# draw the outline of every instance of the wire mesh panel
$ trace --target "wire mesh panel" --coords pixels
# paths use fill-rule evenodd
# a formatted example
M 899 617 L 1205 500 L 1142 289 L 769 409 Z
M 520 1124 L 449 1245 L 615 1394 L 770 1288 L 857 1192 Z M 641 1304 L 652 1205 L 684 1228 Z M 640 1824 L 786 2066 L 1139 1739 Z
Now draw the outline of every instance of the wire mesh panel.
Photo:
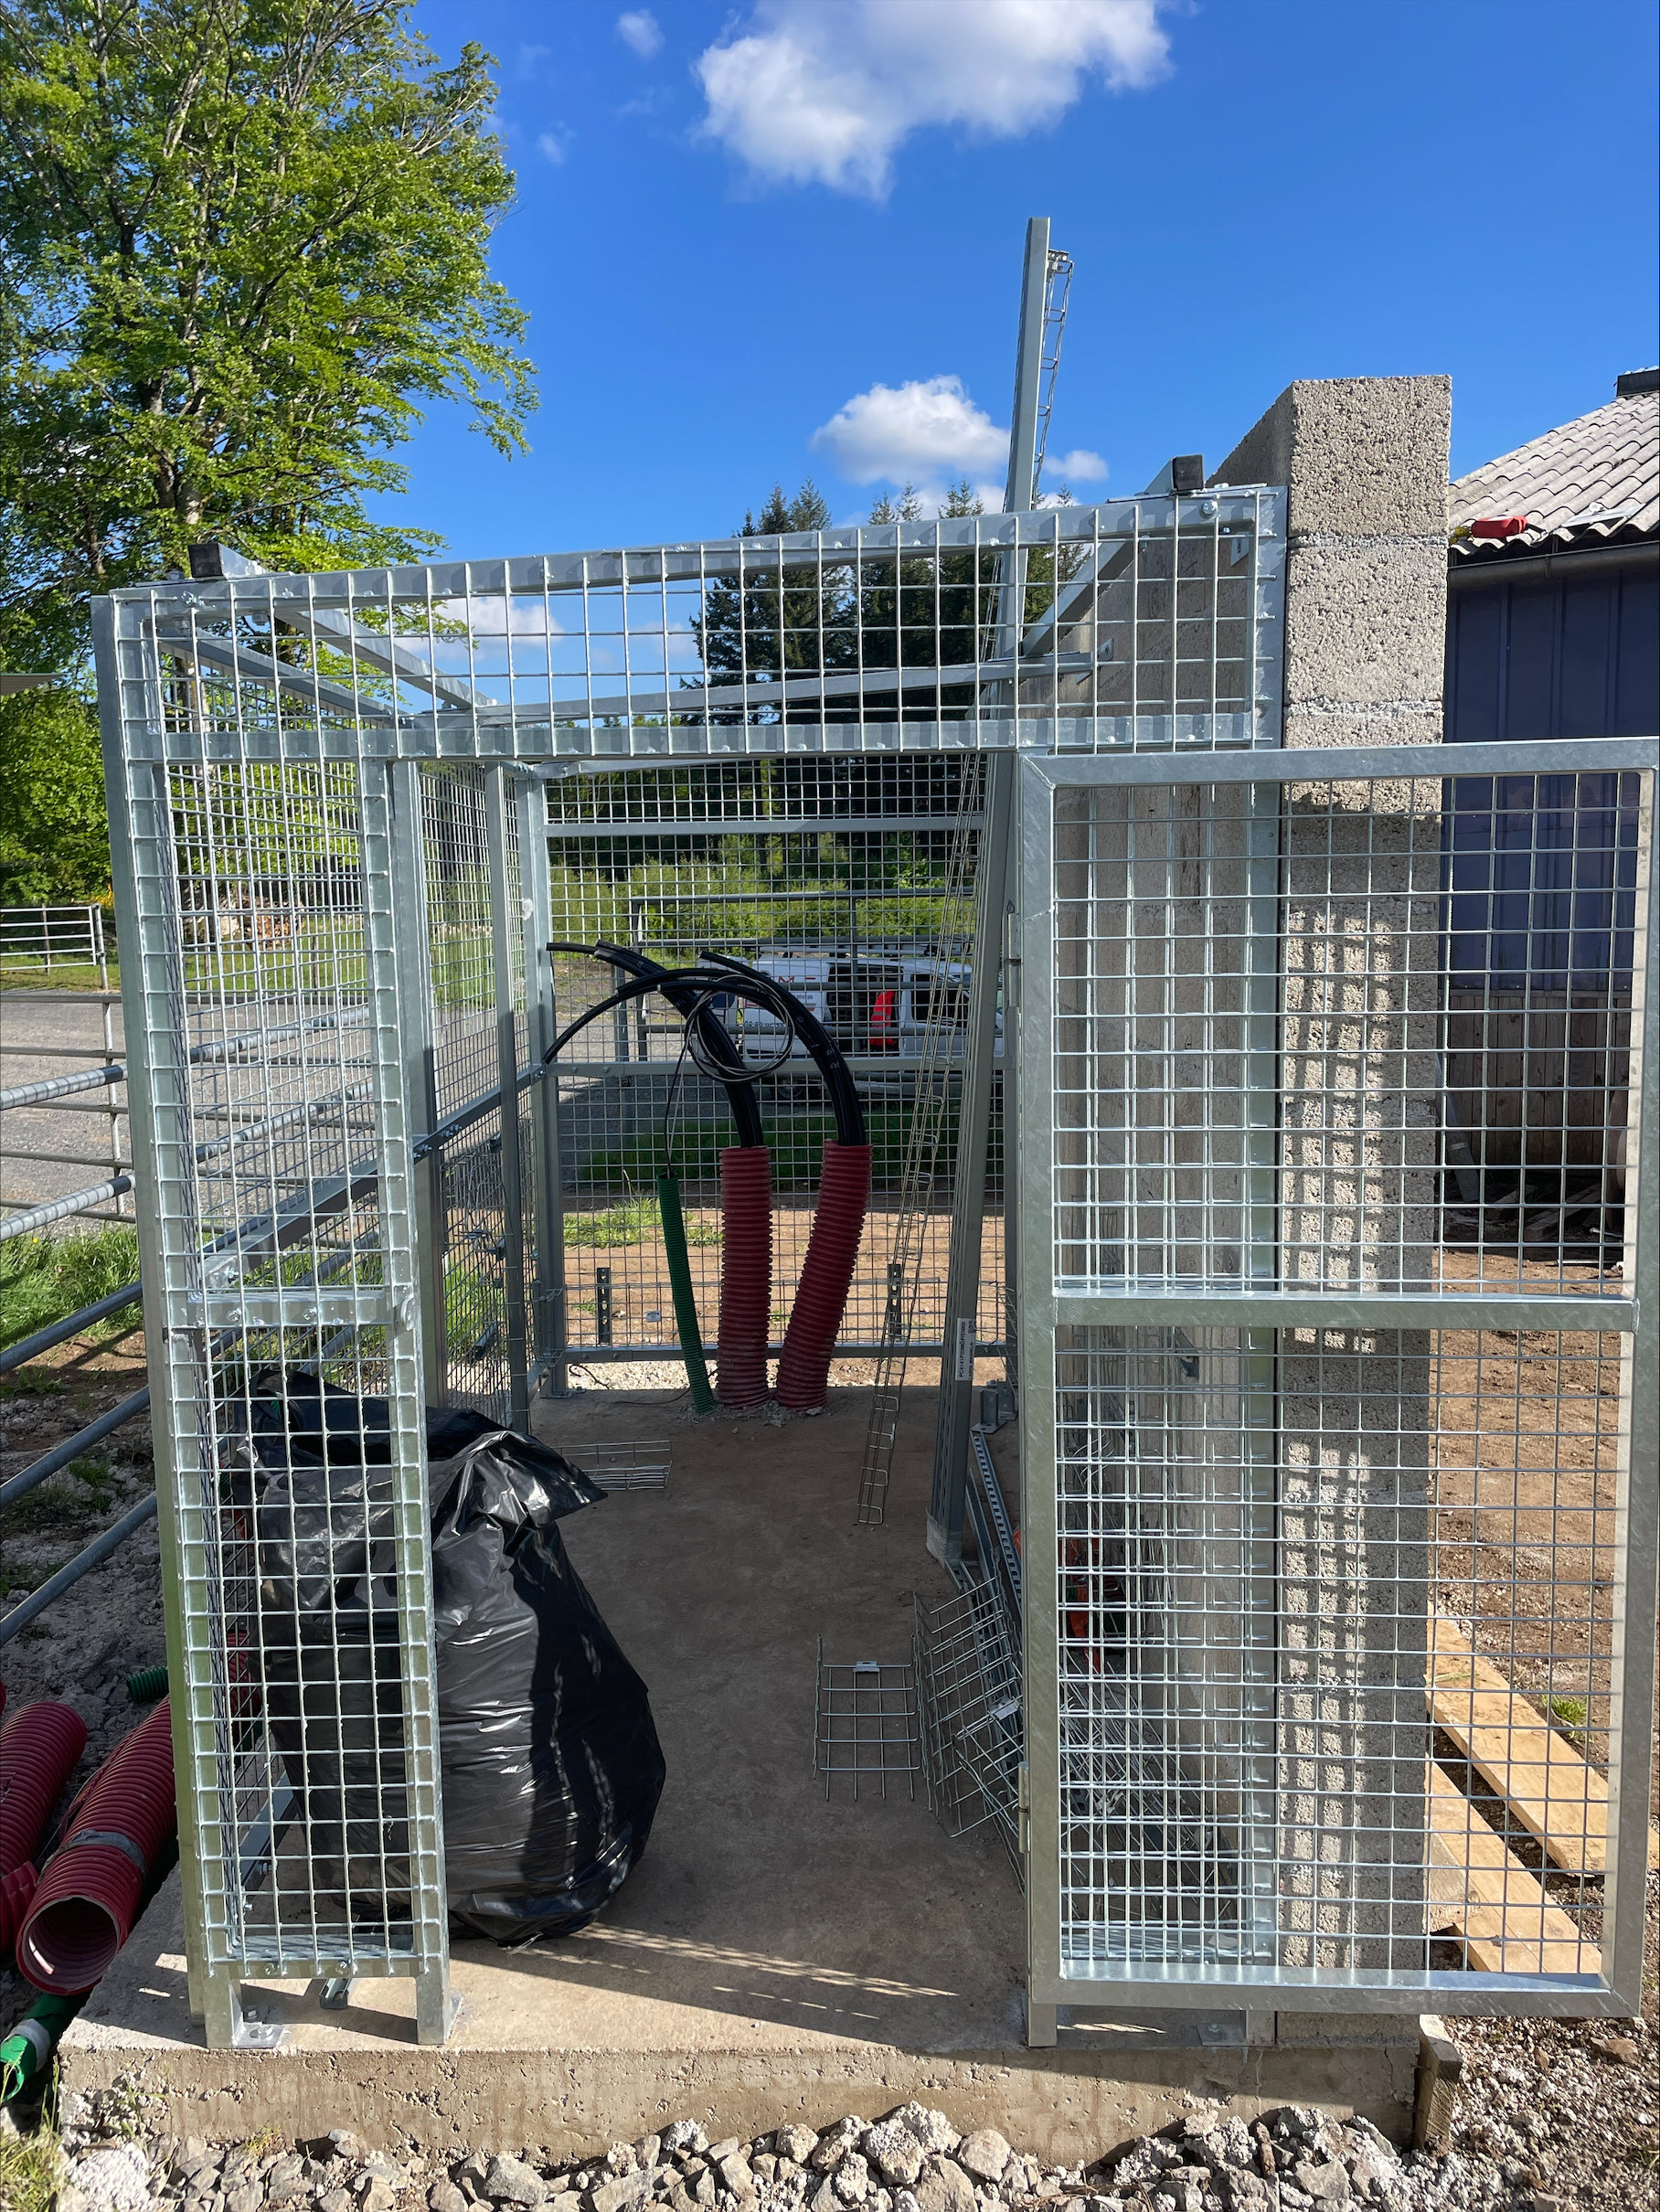
M 282 749 L 303 733 L 321 749 L 462 760 L 801 754 L 1009 746 L 1226 748 L 1277 741 L 1284 542 L 1282 490 L 1233 488 L 1038 511 L 695 544 L 303 577 L 247 577 L 122 595 L 123 620 L 146 649 L 122 670 L 126 686 L 161 686 L 182 663 L 204 734 Z
M 148 1325 L 163 1380 L 155 1413 L 158 1502 L 171 1565 L 165 1589 L 193 1995 L 216 2042 L 247 2040 L 238 1988 L 249 1976 L 399 1973 L 415 1976 L 420 2033 L 441 2037 L 449 2020 L 410 1178 L 391 885 L 393 788 L 382 763 L 159 763 L 124 729 L 110 752 L 135 1127 L 152 1186 L 140 1217 Z M 186 726 L 197 709 L 191 686 L 176 683 L 156 703 L 157 719 Z
M 550 902 L 554 940 L 568 947 L 610 942 L 676 968 L 713 949 L 745 961 L 802 998 L 824 1023 L 854 1071 L 875 1154 L 871 1206 L 840 1337 L 842 1354 L 879 1350 L 898 1313 L 920 1343 L 939 1346 L 951 1180 L 930 1172 L 919 1196 L 913 1158 L 922 1124 L 949 1161 L 961 1094 L 979 828 L 975 757 L 947 753 L 898 760 L 750 762 L 559 779 L 549 787 Z M 579 1359 L 673 1355 L 676 1324 L 654 1180 L 669 1164 L 683 1185 L 691 1271 L 700 1311 L 714 1324 L 720 1251 L 718 1152 L 736 1139 L 725 1090 L 688 1059 L 683 1020 L 659 997 L 610 1013 L 575 1038 L 559 1063 L 562 1206 L 570 1356 Z M 772 1162 L 774 1303 L 771 1348 L 778 1349 L 811 1229 L 824 1143 L 835 1131 L 829 1099 L 800 1043 L 777 1076 L 752 1081 Z M 562 949 L 553 962 L 561 1026 L 602 1001 L 620 979 L 605 962 Z M 745 1061 L 761 1069 L 775 1058 L 780 1031 L 773 1017 L 736 1001 L 722 1010 Z M 995 1271 L 988 1273 L 980 1326 L 988 1342 L 1003 1336 Z M 1001 1203 L 1002 1148 L 994 1140 L 986 1202 Z
M 1024 814 L 1023 1432 L 1035 2000 L 1088 2004 L 1157 1986 L 1162 2003 L 1213 2002 L 1218 1983 L 1301 2005 L 1617 2011 L 1631 2005 L 1640 1969 L 1654 1656 L 1654 1347 L 1635 1332 L 1655 1262 L 1655 1191 L 1637 1141 L 1656 1084 L 1651 968 L 1653 741 L 1542 747 L 1524 781 L 1476 749 L 1290 755 L 1231 763 L 1027 762 Z M 1573 824 L 1581 970 L 1598 975 L 1605 1016 L 1595 1053 L 1578 1057 L 1560 1019 L 1535 1033 L 1556 1097 L 1536 1114 L 1520 1062 L 1472 1078 L 1442 1122 L 1442 1071 L 1468 1044 L 1472 974 L 1543 971 L 1560 908 L 1494 886 L 1510 811 Z M 1577 1128 L 1591 1189 L 1542 1221 L 1517 1196 L 1531 1131 Z M 1469 1158 L 1503 1164 L 1493 1188 L 1468 1189 Z M 1559 1098 L 1588 1087 L 1570 1122 Z

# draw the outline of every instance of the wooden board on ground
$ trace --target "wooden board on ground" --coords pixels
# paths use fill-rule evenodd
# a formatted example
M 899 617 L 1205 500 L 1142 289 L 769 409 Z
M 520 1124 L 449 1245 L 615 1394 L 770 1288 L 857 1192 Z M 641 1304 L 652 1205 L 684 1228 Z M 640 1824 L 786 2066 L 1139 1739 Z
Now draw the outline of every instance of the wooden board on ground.
M 1454 1625 L 1438 1616 L 1434 1622 L 1429 1704 L 1431 1719 L 1450 1736 L 1491 1788 L 1559 1866 L 1573 1873 L 1605 1873 L 1608 1860 L 1608 1789 L 1605 1781 L 1489 1662 L 1479 1656 Z M 1660 1866 L 1660 1836 L 1650 1827 L 1649 1865 Z
M 1521 1864 L 1450 1777 L 1431 1760 L 1429 1767 L 1431 1896 L 1450 1909 L 1449 1922 L 1464 1940 L 1469 1963 L 1478 1971 L 1512 1973 L 1595 1974 L 1601 1970 L 1597 1947 L 1582 1941 L 1574 1920 L 1549 1902 L 1536 1877 Z

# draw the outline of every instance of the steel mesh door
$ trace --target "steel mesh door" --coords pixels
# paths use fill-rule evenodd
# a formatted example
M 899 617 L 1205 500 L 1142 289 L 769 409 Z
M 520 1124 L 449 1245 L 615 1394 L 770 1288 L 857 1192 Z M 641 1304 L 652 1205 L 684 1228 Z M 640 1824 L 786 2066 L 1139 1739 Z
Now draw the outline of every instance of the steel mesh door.
M 1655 1261 L 1655 1185 L 1639 1140 L 1655 1079 L 1650 960 L 1653 741 L 1529 748 L 1527 795 L 1479 748 L 1022 763 L 1022 1338 L 1033 2007 L 1134 2001 L 1359 2009 L 1434 2001 L 1521 2011 L 1619 2011 L 1635 2002 L 1640 1969 L 1654 1646 L 1655 1415 L 1653 1345 L 1636 1333 Z M 1601 1098 L 1569 1121 L 1606 1128 L 1601 1189 L 1544 1235 L 1527 1190 L 1471 1192 L 1450 1169 L 1442 1104 L 1448 1042 L 1469 1032 L 1473 935 L 1542 929 L 1509 896 L 1480 907 L 1467 856 L 1524 803 L 1580 822 L 1573 919 L 1580 970 L 1602 977 Z M 1463 1121 L 1495 1160 L 1541 1116 L 1495 1079 L 1473 1114 L 1466 1072 Z M 1533 1031 L 1535 1088 L 1587 1088 L 1586 1058 L 1560 1020 Z M 1596 1912 L 1562 1909 L 1568 1873 Z

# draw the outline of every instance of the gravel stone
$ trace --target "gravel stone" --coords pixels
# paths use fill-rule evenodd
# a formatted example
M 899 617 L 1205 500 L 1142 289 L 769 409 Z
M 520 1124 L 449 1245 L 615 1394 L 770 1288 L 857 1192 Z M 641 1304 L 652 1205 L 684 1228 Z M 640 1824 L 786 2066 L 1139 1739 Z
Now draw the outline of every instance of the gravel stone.
M 395 2194 L 391 2185 L 382 2174 L 368 2173 L 360 2176 L 355 2192 L 358 2212 L 391 2212 L 395 2202 Z M 232 2199 L 240 2199 L 247 2192 L 239 2190 L 227 2198 L 227 2212 L 252 2212 L 252 2207 L 246 2207 Z
M 774 2132 L 773 2146 L 777 2154 L 791 2161 L 797 2166 L 806 2166 L 817 2144 L 816 2132 L 801 2124 L 789 2124 Z
M 926 2154 L 915 2132 L 891 2119 L 867 2130 L 860 2143 L 865 2157 L 876 2164 L 886 2180 L 899 2185 L 913 2185 L 919 2177 Z M 793 2133 L 803 2133 L 806 2131 L 790 2131 Z
M 428 2212 L 465 2212 L 468 2201 L 457 2185 L 446 2176 L 442 2175 L 431 2185 L 427 2194 Z
M 753 2196 L 756 2193 L 756 2184 L 749 2163 L 740 2149 L 735 2149 L 718 2161 L 718 2170 L 722 2185 L 736 2197 Z
M 832 2172 L 849 2150 L 857 2150 L 867 2130 L 867 2123 L 857 2118 L 849 2117 L 843 2120 L 819 2138 L 806 2162 L 814 2170 L 827 2173 Z
M 126 2143 L 111 2149 L 97 2150 L 78 2160 L 69 2170 L 69 2184 L 100 2212 L 144 2212 L 151 2201 L 147 2159 L 143 2146 L 136 2143 Z
M 844 2156 L 832 2176 L 836 2195 L 845 2205 L 858 2205 L 863 2203 L 869 2192 L 868 2170 L 866 2159 L 857 2151 L 849 2151 Z
M 354 2212 L 353 2201 L 348 2191 L 343 2187 L 336 2187 L 325 2192 L 319 2198 L 319 2212 Z
M 675 2156 L 684 2153 L 697 2154 L 708 2148 L 708 2137 L 700 2124 L 692 2120 L 681 2120 L 670 2123 L 662 2132 L 660 2148 Z
M 1293 2169 L 1296 2185 L 1307 2196 L 1317 2202 L 1335 2203 L 1346 2199 L 1350 2194 L 1349 2174 L 1342 2164 L 1335 2158 L 1317 2165 L 1307 2161 L 1299 2161 Z
M 591 2196 L 593 2212 L 634 2212 L 648 2200 L 652 2193 L 650 2175 L 637 2170 L 594 2186 Z
M 948 2157 L 935 2155 L 931 2158 L 914 2191 L 921 2212 L 976 2212 L 973 2185 L 963 2169 Z
M 995 2130 L 977 2130 L 962 2140 L 957 2152 L 958 2163 L 971 2175 L 986 2183 L 997 2183 L 1007 2167 L 1011 2155 L 1011 2147 L 1005 2137 Z
M 306 2163 L 301 2156 L 291 2153 L 278 2155 L 270 2162 L 263 2173 L 268 2203 L 275 2205 L 309 2193 L 305 2170 Z
M 895 2122 L 909 2129 L 928 2153 L 949 2154 L 956 2150 L 962 2138 L 942 2111 L 924 2107 L 913 2100 L 902 2105 L 891 2117 Z
M 482 2192 L 493 2204 L 526 2207 L 540 2206 L 547 2193 L 545 2184 L 535 2169 L 518 2158 L 504 2154 L 492 2159 L 483 2180 Z

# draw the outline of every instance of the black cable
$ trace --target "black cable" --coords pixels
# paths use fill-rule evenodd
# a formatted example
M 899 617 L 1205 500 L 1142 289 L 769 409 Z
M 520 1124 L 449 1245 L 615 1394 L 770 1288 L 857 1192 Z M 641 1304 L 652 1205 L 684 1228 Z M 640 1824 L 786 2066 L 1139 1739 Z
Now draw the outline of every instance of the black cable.
M 740 975 L 751 984 L 764 985 L 793 1021 L 798 1036 L 819 1069 L 830 1097 L 836 1124 L 837 1142 L 845 1145 L 863 1145 L 867 1141 L 862 1104 L 846 1058 L 826 1028 L 802 1001 L 764 973 L 738 960 L 705 949 L 699 957 L 718 973 Z
M 695 1063 L 705 1072 L 724 1084 L 739 1143 L 747 1147 L 761 1147 L 765 1142 L 761 1114 L 741 1056 L 710 1001 L 670 984 L 663 994 L 687 1023 L 686 1034 Z M 660 986 L 671 972 L 636 950 L 599 941 L 585 951 L 630 974 L 655 979 Z M 708 1055 L 707 1062 L 690 1042 L 694 1035 Z
M 814 1015 L 793 994 L 761 972 L 724 955 L 705 953 L 703 965 L 633 978 L 568 1025 L 542 1057 L 548 1065 L 580 1030 L 615 1008 L 668 985 L 707 995 L 729 994 L 761 1005 L 793 1029 L 817 1066 L 830 1096 L 839 1143 L 858 1146 L 867 1142 L 862 1107 L 844 1055 Z M 723 1080 L 751 1082 L 762 1079 L 787 1060 L 791 1040 L 787 1038 L 784 1052 L 766 1066 L 723 1072 Z M 548 950 L 606 958 L 591 947 L 555 942 Z

